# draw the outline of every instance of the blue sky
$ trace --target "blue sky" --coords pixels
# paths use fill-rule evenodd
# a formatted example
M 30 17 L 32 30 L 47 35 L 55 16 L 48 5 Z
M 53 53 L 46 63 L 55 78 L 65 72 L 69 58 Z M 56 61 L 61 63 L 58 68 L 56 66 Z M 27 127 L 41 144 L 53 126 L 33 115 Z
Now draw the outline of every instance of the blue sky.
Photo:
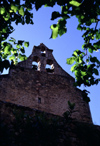
M 66 64 L 66 59 L 70 57 L 75 49 L 81 49 L 82 47 L 83 41 L 81 35 L 82 37 L 83 32 L 76 30 L 78 22 L 76 18 L 74 17 L 68 20 L 66 27 L 67 27 L 67 33 L 62 36 L 63 37 L 59 37 L 56 39 L 50 39 L 51 33 L 50 25 L 57 23 L 57 20 L 53 21 L 50 20 L 52 11 L 56 10 L 60 11 L 60 7 L 56 6 L 53 8 L 46 8 L 42 7 L 37 13 L 34 8 L 33 11 L 33 17 L 34 25 L 24 25 L 24 26 L 20 24 L 17 26 L 14 25 L 15 29 L 15 33 L 14 31 L 12 35 L 11 33 L 11 37 L 13 37 L 17 40 L 22 40 L 29 41 L 30 45 L 29 48 L 26 49 L 26 54 L 28 57 L 31 53 L 34 45 L 38 46 L 40 43 L 44 43 L 49 49 L 53 49 L 53 54 L 55 58 L 61 67 L 67 72 L 74 77 L 74 75 L 70 70 L 71 66 Z M 93 121 L 94 124 L 100 125 L 100 112 L 99 114 L 100 108 L 100 97 L 99 93 L 100 87 L 100 83 L 99 85 L 88 88 L 89 92 L 90 90 L 90 95 L 89 95 L 91 100 L 90 105 L 89 103 Z M 96 52 L 95 54 L 100 60 L 100 52 Z M 82 90 L 85 89 L 86 89 L 83 85 L 81 88 Z

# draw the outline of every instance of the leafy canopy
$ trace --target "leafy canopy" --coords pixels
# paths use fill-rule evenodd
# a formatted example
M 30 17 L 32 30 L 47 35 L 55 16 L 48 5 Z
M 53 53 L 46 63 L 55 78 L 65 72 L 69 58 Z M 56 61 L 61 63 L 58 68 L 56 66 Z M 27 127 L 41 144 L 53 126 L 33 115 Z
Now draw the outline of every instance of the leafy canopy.
M 0 5 L 0 22 L 2 22 L 0 25 L 0 72 L 3 72 L 4 67 L 5 68 L 7 69 L 12 64 L 8 61 L 12 59 L 15 65 L 19 59 L 22 60 L 26 59 L 24 46 L 27 47 L 29 46 L 29 43 L 22 40 L 17 41 L 13 38 L 11 38 L 8 43 L 7 40 L 8 36 L 14 31 L 12 24 L 13 21 L 17 26 L 20 22 L 23 26 L 26 22 L 26 24 L 33 24 L 33 15 L 31 11 L 34 6 L 37 11 L 43 6 L 48 7 L 52 7 L 57 4 L 61 7 L 61 12 L 55 11 L 51 14 L 51 20 L 55 20 L 55 19 L 59 18 L 58 23 L 56 24 L 51 25 L 52 35 L 51 33 L 51 38 L 55 39 L 56 38 L 57 38 L 59 34 L 61 36 L 67 32 L 66 24 L 68 19 L 69 19 L 73 16 L 75 16 L 78 20 L 78 24 L 77 29 L 83 32 L 82 39 L 83 37 L 84 43 L 82 47 L 83 51 L 79 51 L 82 49 L 76 50 L 74 51 L 71 57 L 67 59 L 67 64 L 71 65 L 71 64 L 75 63 L 74 64 L 71 69 L 71 71 L 75 73 L 76 82 L 75 83 L 76 86 L 80 86 L 83 84 L 86 86 L 90 86 L 96 84 L 98 84 L 100 80 L 99 75 L 100 60 L 96 59 L 98 58 L 94 56 L 93 55 L 94 52 L 99 50 L 100 48 L 100 30 L 99 26 L 100 20 L 100 0 L 1 0 Z M 87 91 L 84 91 L 84 96 L 85 94 L 87 98 L 85 98 L 88 103 L 89 99 L 87 95 Z M 84 58 L 87 56 L 87 59 Z
M 1 0 L 0 3 L 0 72 L 2 73 L 4 68 L 6 68 L 6 69 L 10 67 L 11 63 L 9 60 L 13 60 L 13 61 L 15 65 L 18 61 L 18 59 L 23 60 L 27 58 L 25 55 L 25 47 L 28 47 L 29 45 L 29 43 L 22 40 L 19 40 L 17 43 L 16 40 L 13 38 L 11 38 L 8 42 L 7 39 L 9 36 L 14 30 L 13 26 L 12 25 L 12 21 L 13 23 L 14 21 L 17 26 L 20 22 L 23 26 L 26 22 L 26 24 L 33 24 L 33 19 L 32 21 L 33 15 L 30 11 L 31 9 L 32 11 L 32 3 L 28 1 L 25 1 L 22 5 L 20 0 Z

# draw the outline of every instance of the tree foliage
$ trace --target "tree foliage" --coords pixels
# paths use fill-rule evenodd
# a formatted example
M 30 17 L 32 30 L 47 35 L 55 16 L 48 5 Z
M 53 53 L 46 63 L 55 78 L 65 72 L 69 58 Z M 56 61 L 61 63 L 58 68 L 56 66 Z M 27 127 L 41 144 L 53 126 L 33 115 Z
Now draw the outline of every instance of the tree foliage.
M 83 32 L 82 39 L 83 37 L 84 43 L 82 47 L 83 51 L 79 51 L 82 49 L 76 50 L 74 51 L 71 57 L 67 59 L 67 64 L 74 64 L 71 69 L 75 74 L 76 81 L 75 84 L 76 86 L 80 86 L 83 84 L 86 86 L 90 86 L 96 84 L 96 85 L 99 83 L 100 79 L 98 76 L 99 74 L 100 60 L 96 59 L 98 58 L 94 56 L 93 55 L 94 52 L 99 50 L 100 48 L 100 30 L 99 26 L 100 20 L 100 0 L 21 0 L 1 0 L 0 5 L 0 22 L 2 22 L 0 25 L 0 69 L 1 73 L 5 67 L 7 69 L 10 65 L 9 59 L 14 61 L 15 65 L 18 60 L 18 59 L 22 60 L 26 59 L 25 54 L 24 55 L 25 51 L 23 44 L 27 47 L 29 46 L 29 43 L 24 41 L 20 40 L 18 42 L 13 38 L 10 39 L 8 43 L 7 39 L 8 37 L 14 30 L 12 23 L 13 21 L 17 26 L 20 22 L 23 26 L 26 22 L 26 24 L 33 24 L 33 15 L 31 12 L 33 5 L 37 11 L 43 6 L 48 7 L 52 7 L 57 4 L 57 5 L 61 7 L 61 12 L 55 11 L 51 14 L 51 20 L 56 20 L 54 19 L 59 18 L 58 23 L 56 24 L 51 25 L 52 35 L 51 33 L 51 38 L 55 39 L 58 35 L 62 36 L 63 34 L 67 32 L 66 24 L 68 20 L 69 19 L 73 16 L 75 16 L 78 20 L 78 24 L 77 29 Z M 87 56 L 87 59 L 85 59 L 85 56 Z M 85 93 L 87 96 L 87 91 Z M 14 45 L 11 44 L 13 43 Z
M 10 38 L 9 42 L 7 39 L 9 36 L 14 30 L 12 23 L 13 21 L 17 26 L 20 22 L 23 26 L 26 22 L 26 24 L 33 24 L 32 17 L 33 19 L 33 15 L 30 11 L 32 8 L 32 3 L 25 1 L 22 5 L 20 0 L 1 0 L 0 3 L 0 72 L 3 72 L 3 69 L 6 68 L 6 69 L 10 67 L 11 63 L 10 64 L 9 60 L 13 60 L 14 64 L 16 64 L 18 60 L 18 59 L 22 60 L 26 59 L 25 53 L 25 49 L 24 46 L 27 47 L 29 46 L 29 43 L 22 40 L 19 40 L 17 43 L 16 40 L 14 38 Z

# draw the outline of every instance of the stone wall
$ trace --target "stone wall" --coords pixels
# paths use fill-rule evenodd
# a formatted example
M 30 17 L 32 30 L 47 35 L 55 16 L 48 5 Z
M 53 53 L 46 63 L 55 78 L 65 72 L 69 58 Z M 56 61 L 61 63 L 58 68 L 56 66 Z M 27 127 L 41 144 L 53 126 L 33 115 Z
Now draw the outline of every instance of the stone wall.
M 66 146 L 66 145 L 71 146 L 99 146 L 100 144 L 100 126 L 97 126 L 90 123 L 82 122 L 72 119 L 67 119 L 67 120 L 63 117 L 55 116 L 51 114 L 49 114 L 36 110 L 18 105 L 0 101 L 0 146 L 8 146 L 10 143 L 10 146 L 20 145 L 21 146 L 25 145 L 32 146 L 34 145 L 39 146 Z
M 19 62 L 17 66 L 13 66 L 10 70 L 9 74 L 0 76 L 0 100 L 12 103 L 23 106 L 32 108 L 56 115 L 62 116 L 64 112 L 68 111 L 68 101 L 75 103 L 75 109 L 72 115 L 72 117 L 80 121 L 91 122 L 92 122 L 89 107 L 89 105 L 83 101 L 82 96 L 82 91 L 78 89 L 73 86 L 74 80 L 74 78 L 72 77 L 61 68 L 58 64 L 54 58 L 52 54 L 52 50 L 48 49 L 44 44 L 39 44 L 41 45 L 37 47 L 35 46 L 32 53 L 26 61 Z M 35 62 L 34 61 L 38 63 L 37 69 L 32 68 L 32 62 Z M 51 65 L 51 69 L 47 70 L 45 66 L 47 64 Z
M 35 108 L 48 113 L 52 113 L 53 114 L 62 116 L 64 112 L 66 112 L 68 109 L 68 101 L 75 103 L 75 111 L 77 111 L 73 113 L 73 118 L 75 118 L 78 120 L 86 121 L 91 122 L 91 118 L 88 104 L 84 102 L 81 96 L 81 91 L 74 87 L 73 86 L 70 82 L 69 78 L 66 77 L 53 74 L 50 74 L 42 72 L 26 69 L 23 70 L 23 69 L 17 67 L 17 68 L 12 70 L 12 73 L 6 76 L 1 76 L 0 81 L 0 100 L 1 100 L 17 104 L 18 105 L 22 105 L 26 107 Z

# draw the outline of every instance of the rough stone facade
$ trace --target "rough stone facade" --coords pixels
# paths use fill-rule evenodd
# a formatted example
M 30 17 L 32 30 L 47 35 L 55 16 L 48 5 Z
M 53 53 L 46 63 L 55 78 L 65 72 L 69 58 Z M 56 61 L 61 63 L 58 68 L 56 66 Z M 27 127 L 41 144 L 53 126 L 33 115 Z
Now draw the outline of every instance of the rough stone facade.
M 51 114 L 46 113 L 36 110 L 27 107 L 19 106 L 18 105 L 6 102 L 0 101 L 0 146 L 25 146 L 23 145 L 32 146 L 100 146 L 100 126 L 94 125 L 92 123 L 88 123 L 80 121 L 77 121 L 73 119 L 69 119 Z
M 0 76 L 0 100 L 20 105 L 34 109 L 39 110 L 56 115 L 62 116 L 64 112 L 68 111 L 68 101 L 75 103 L 75 112 L 73 112 L 72 117 L 79 121 L 90 122 L 92 122 L 90 113 L 89 106 L 86 102 L 83 101 L 82 96 L 82 91 L 78 89 L 73 86 L 74 80 L 74 78 L 72 77 L 61 68 L 54 58 L 52 54 L 52 50 L 48 49 L 44 44 L 40 44 L 38 47 L 34 46 L 32 53 L 28 58 L 26 61 L 21 61 L 23 62 L 18 63 L 18 65 L 10 69 L 9 74 Z

